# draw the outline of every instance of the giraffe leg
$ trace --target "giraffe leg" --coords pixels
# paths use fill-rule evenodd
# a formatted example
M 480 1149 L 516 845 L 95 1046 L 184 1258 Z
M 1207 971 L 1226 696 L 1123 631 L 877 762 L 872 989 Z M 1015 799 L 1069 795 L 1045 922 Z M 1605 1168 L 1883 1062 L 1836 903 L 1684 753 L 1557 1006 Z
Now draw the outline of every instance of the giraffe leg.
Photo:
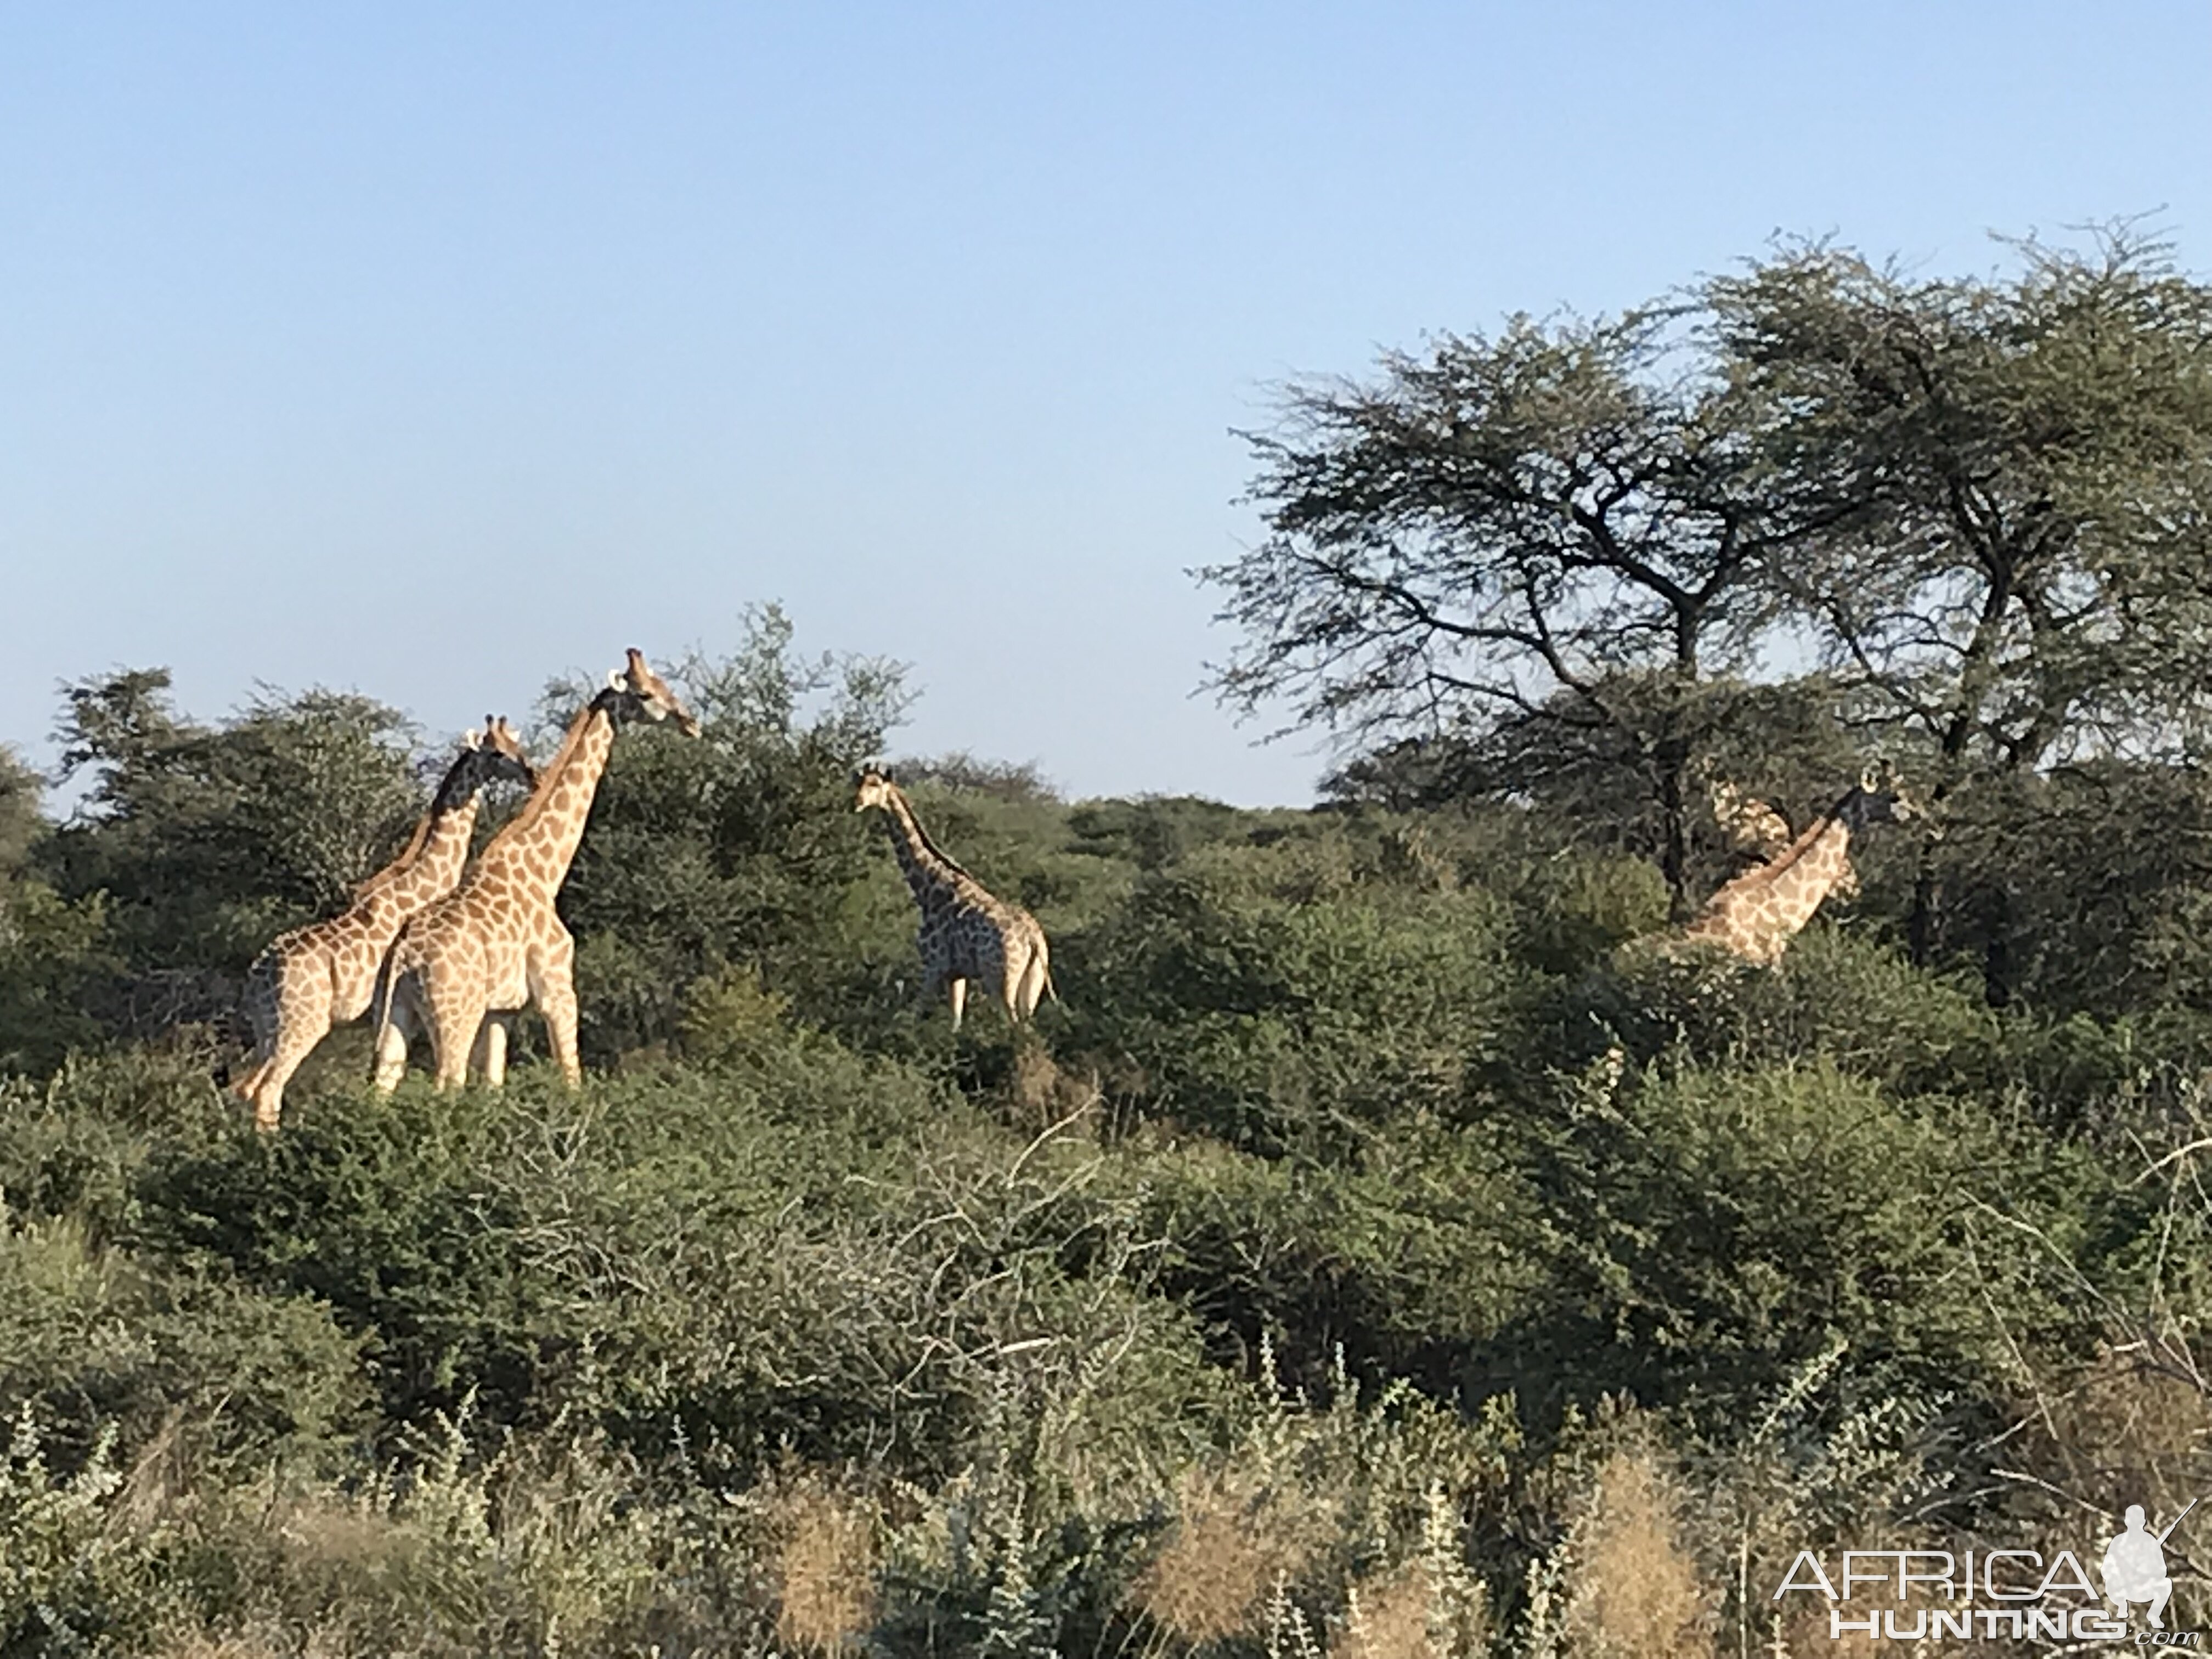
M 531 991 L 546 1024 L 549 1044 L 568 1088 L 580 1087 L 581 1073 L 578 1051 L 578 1006 L 573 982 L 574 943 L 565 933 L 542 955 L 531 975 Z
M 949 990 L 952 1028 L 957 1033 L 961 1024 L 969 981 L 963 976 L 955 975 L 949 980 Z
M 1001 953 L 998 988 L 999 996 L 1011 1022 L 1018 1024 L 1025 1013 L 1021 1000 L 1022 988 L 1029 964 L 1029 953 L 1020 942 L 1010 941 Z
M 440 1091 L 466 1086 L 469 1060 L 487 1012 L 478 1000 L 450 994 L 447 999 L 433 1003 L 429 1024 L 434 1058 L 434 1088 Z
M 319 1025 L 304 1018 L 280 1032 L 276 1051 L 266 1066 L 255 1073 L 252 1101 L 255 1109 L 256 1127 L 266 1133 L 279 1127 L 284 1086 L 298 1066 L 328 1033 L 327 1021 Z
M 1046 951 L 1041 946 L 1032 951 L 1023 966 L 1012 1005 L 1017 1018 L 1028 1019 L 1033 1016 L 1048 983 L 1048 969 Z
M 488 1014 L 479 1030 L 471 1062 L 484 1085 L 495 1089 L 503 1086 L 509 1031 L 507 1016 L 495 1012 Z
M 228 1085 L 233 1096 L 249 1106 L 253 1104 L 276 1049 L 281 1021 L 276 982 L 282 970 L 278 959 L 266 953 L 249 969 L 242 1008 L 254 1042 L 248 1070 Z
M 254 1105 L 256 1128 L 270 1133 L 279 1128 L 284 1086 L 299 1066 L 331 1030 L 331 988 L 326 975 L 305 971 L 311 964 L 299 963 L 287 980 L 288 998 L 279 1005 L 278 1019 L 266 1060 L 256 1067 L 247 1081 L 252 1092 L 246 1097 Z

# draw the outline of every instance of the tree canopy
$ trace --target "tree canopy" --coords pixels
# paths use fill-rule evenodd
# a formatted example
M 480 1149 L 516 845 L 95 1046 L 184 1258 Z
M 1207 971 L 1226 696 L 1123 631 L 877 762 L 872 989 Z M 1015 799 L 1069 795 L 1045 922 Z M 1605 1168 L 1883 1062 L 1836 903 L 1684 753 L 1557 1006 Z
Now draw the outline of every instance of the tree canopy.
M 1596 772 L 1649 805 L 1655 854 L 1681 907 L 1698 766 L 1741 763 L 1731 736 L 1807 702 L 1872 748 L 1919 770 L 1939 803 L 1973 778 L 2070 756 L 2194 753 L 2208 708 L 2207 511 L 2212 492 L 2212 289 L 2179 271 L 2166 247 L 2122 225 L 2076 248 L 2016 243 L 2012 269 L 1988 276 L 1920 278 L 1825 243 L 1791 246 L 1616 318 L 1512 319 L 1498 334 L 1441 335 L 1421 354 L 1389 353 L 1373 379 L 1293 381 L 1273 429 L 1249 434 L 1267 537 L 1241 558 L 1202 570 L 1243 638 L 1209 684 L 1248 714 L 1287 701 L 1294 724 L 1328 730 L 1352 754 L 1425 763 L 1431 787 L 1513 797 Z M 1817 735 L 1825 719 L 1797 713 L 1778 724 Z

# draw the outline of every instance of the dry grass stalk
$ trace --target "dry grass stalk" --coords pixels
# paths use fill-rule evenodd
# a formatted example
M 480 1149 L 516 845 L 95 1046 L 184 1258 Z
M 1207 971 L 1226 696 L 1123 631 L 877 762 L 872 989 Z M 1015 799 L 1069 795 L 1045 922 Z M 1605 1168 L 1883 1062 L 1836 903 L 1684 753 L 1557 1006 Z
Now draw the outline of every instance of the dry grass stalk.
M 860 1501 L 812 1486 L 799 1486 L 778 1503 L 781 1541 L 776 1558 L 779 1593 L 777 1636 L 791 1647 L 833 1654 L 854 1643 L 874 1623 L 876 1603 L 876 1555 L 873 1512 Z
M 1215 1474 L 1192 1477 L 1184 1481 L 1177 1523 L 1164 1547 L 1132 1587 L 1136 1605 L 1165 1632 L 1191 1646 L 1248 1633 L 1279 1577 L 1295 1577 L 1308 1555 L 1308 1541 L 1295 1516 L 1274 1494 Z
M 1440 1650 L 1433 1637 L 1436 1595 L 1427 1568 L 1415 1561 L 1385 1577 L 1353 1587 L 1348 1593 L 1344 1651 L 1347 1659 L 1453 1659 Z
M 1708 1650 L 1713 1601 L 1691 1554 L 1681 1541 L 1674 1487 L 1650 1450 L 1634 1446 L 1614 1451 L 1601 1467 L 1588 1508 L 1576 1521 L 1565 1625 L 1571 1650 L 1589 1659 L 1674 1659 Z

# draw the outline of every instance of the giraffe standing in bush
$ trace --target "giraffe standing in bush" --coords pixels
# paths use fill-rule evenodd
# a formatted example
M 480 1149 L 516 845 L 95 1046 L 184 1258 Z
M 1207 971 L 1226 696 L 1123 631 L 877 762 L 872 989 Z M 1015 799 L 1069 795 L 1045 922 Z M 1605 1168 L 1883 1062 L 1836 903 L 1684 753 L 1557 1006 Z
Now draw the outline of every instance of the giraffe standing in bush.
M 494 837 L 457 888 L 406 923 L 386 959 L 377 988 L 375 1086 L 389 1092 L 404 1075 L 413 1032 L 428 1030 L 439 1089 L 463 1085 L 472 1057 L 484 1081 L 495 1088 L 503 1082 L 509 1017 L 533 1001 L 545 1021 L 550 1045 L 569 1086 L 580 1085 L 573 939 L 554 904 L 580 842 L 619 721 L 672 721 L 689 736 L 698 736 L 700 724 L 633 647 L 625 665 L 578 714 L 523 810 Z
M 357 885 L 348 909 L 336 916 L 281 934 L 259 954 L 248 971 L 242 1005 L 256 1042 L 252 1069 L 234 1086 L 234 1094 L 254 1109 L 256 1127 L 267 1133 L 279 1127 L 285 1085 L 304 1059 L 335 1025 L 359 1019 L 370 1008 L 379 967 L 408 918 L 453 890 L 461 877 L 485 786 L 507 780 L 532 787 L 536 778 L 518 739 L 503 718 L 488 717 L 483 732 L 470 732 L 406 846 L 392 862 Z
M 1847 853 L 1851 836 L 1872 823 L 1910 819 L 1918 811 L 1899 789 L 1869 769 L 1857 786 L 1771 860 L 1723 885 L 1677 937 L 1677 943 L 1710 942 L 1746 962 L 1771 966 L 1850 867 Z
M 1017 1024 L 1031 1016 L 1043 994 L 1057 995 L 1050 982 L 1047 936 L 1030 912 L 999 900 L 928 839 L 902 793 L 884 772 L 872 765 L 856 774 L 856 810 L 881 809 L 893 849 L 921 913 L 918 942 L 924 970 L 923 1000 L 947 993 L 955 1030 L 961 1024 L 969 981 L 975 979 L 999 999 Z

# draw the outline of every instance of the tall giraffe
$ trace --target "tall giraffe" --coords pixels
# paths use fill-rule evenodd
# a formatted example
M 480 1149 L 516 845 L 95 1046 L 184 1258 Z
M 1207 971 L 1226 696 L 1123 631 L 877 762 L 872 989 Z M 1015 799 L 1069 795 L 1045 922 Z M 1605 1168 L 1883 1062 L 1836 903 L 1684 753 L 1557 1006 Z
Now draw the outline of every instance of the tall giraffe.
M 472 1055 L 486 1084 L 502 1083 L 509 1017 L 534 1001 L 545 1021 L 550 1046 L 570 1087 L 580 1085 L 573 939 L 554 903 L 575 854 L 620 720 L 673 721 L 690 737 L 701 730 L 697 720 L 633 647 L 625 664 L 573 719 L 556 757 L 540 771 L 536 788 L 518 815 L 493 837 L 455 890 L 410 919 L 392 948 L 377 985 L 375 1086 L 387 1093 L 400 1081 L 414 1031 L 428 1030 L 439 1089 L 464 1084 Z
M 349 907 L 340 915 L 281 934 L 265 947 L 248 970 L 242 1006 L 255 1037 L 254 1065 L 233 1088 L 237 1097 L 254 1108 L 257 1127 L 270 1133 L 279 1127 L 285 1085 L 301 1063 L 335 1025 L 359 1019 L 370 1007 L 379 966 L 407 918 L 451 890 L 460 878 L 486 785 L 504 781 L 533 786 L 537 780 L 517 738 L 504 719 L 488 716 L 483 732 L 468 733 L 408 844 L 392 862 L 356 886 Z
M 1057 995 L 1050 982 L 1048 942 L 1041 927 L 1028 911 L 999 900 L 930 841 L 902 793 L 887 775 L 872 764 L 856 774 L 856 811 L 880 808 L 893 849 L 921 913 L 918 943 L 924 969 L 923 999 L 948 991 L 954 1030 L 961 1024 L 969 981 L 975 979 L 1000 1000 L 1015 1023 L 1030 1017 L 1043 994 Z
M 1676 937 L 1676 943 L 1714 943 L 1746 962 L 1771 966 L 1850 867 L 1847 853 L 1851 837 L 1872 823 L 1911 819 L 1918 811 L 1901 789 L 1869 769 L 1857 785 L 1770 862 L 1745 872 L 1715 891 L 1700 913 Z

